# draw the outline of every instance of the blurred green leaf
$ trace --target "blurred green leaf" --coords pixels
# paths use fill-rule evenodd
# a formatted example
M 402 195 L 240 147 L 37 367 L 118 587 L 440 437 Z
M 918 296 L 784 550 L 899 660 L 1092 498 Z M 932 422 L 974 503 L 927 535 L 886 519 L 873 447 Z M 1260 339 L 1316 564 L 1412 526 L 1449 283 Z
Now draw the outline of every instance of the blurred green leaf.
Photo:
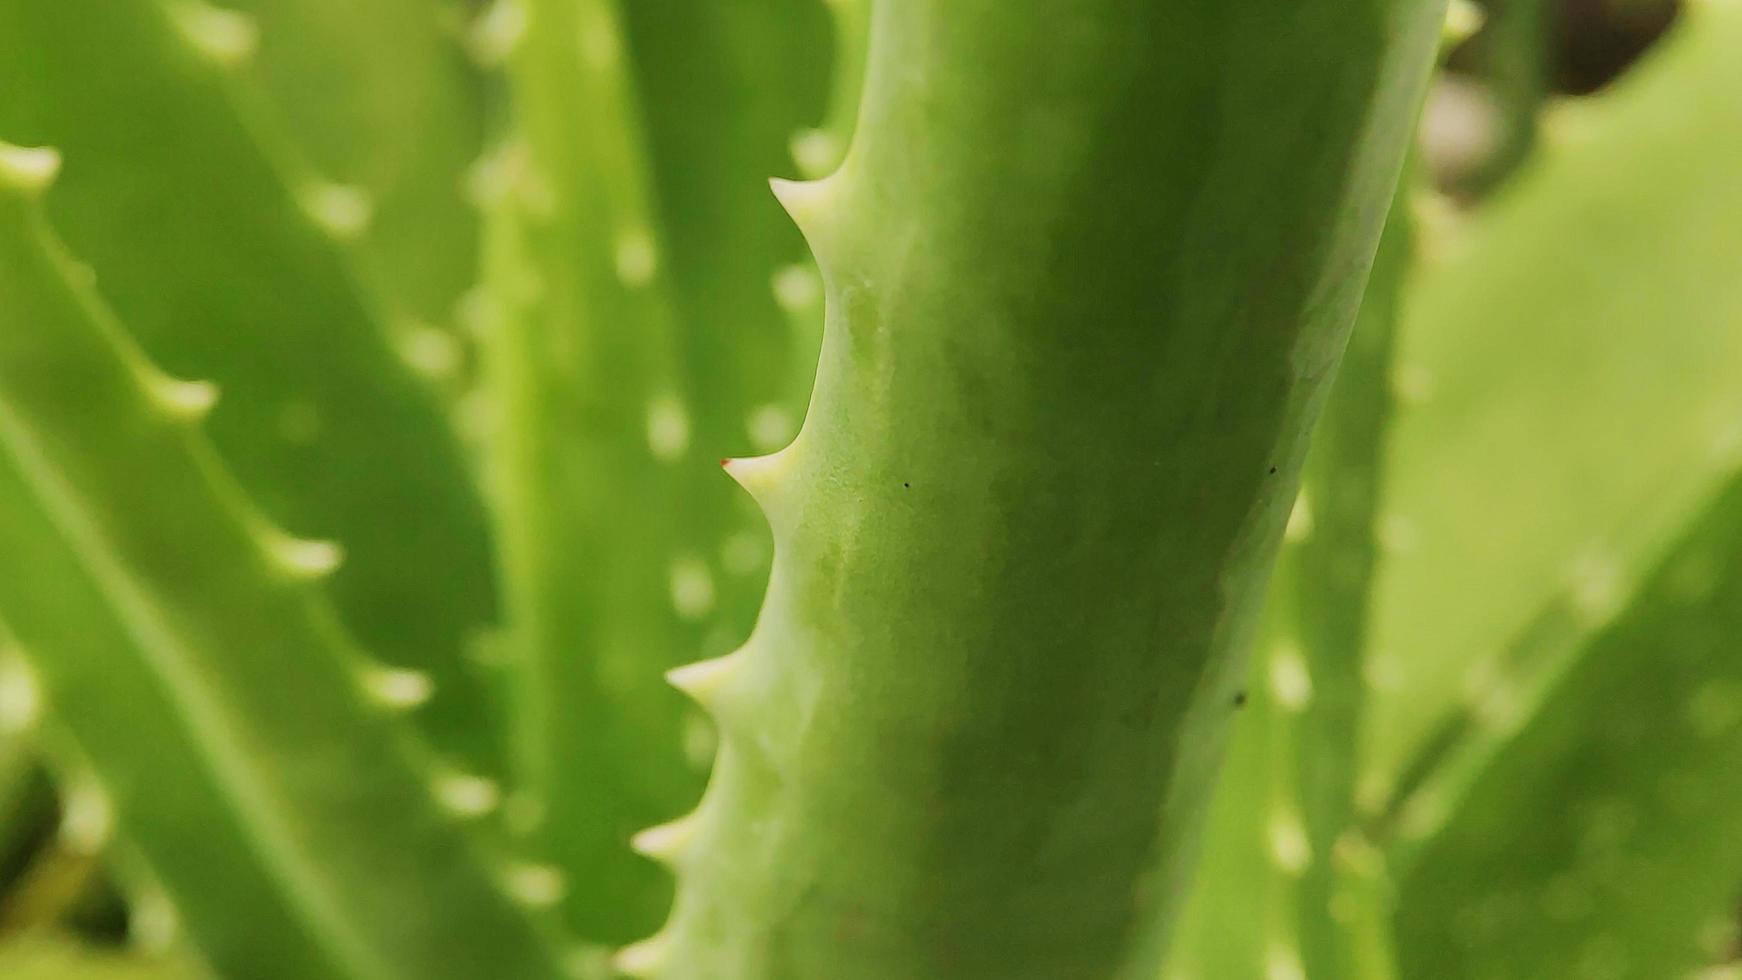
M 97 291 L 119 311 L 154 360 L 178 377 L 215 381 L 225 394 L 208 431 L 260 508 L 297 534 L 337 540 L 350 558 L 330 587 L 353 628 L 376 655 L 393 664 L 430 672 L 435 694 L 420 719 L 459 765 L 493 770 L 498 757 L 497 730 L 462 653 L 471 632 L 488 623 L 494 606 L 484 515 L 461 454 L 434 399 L 400 359 L 369 291 L 360 287 L 337 234 L 368 216 L 366 203 L 318 182 L 280 155 L 236 72 L 248 44 L 203 5 L 161 0 L 0 0 L 0 139 L 60 147 L 67 170 L 46 201 L 49 212 L 77 256 L 91 263 Z
M 0 550 L 31 572 L 0 576 L 0 602 L 19 647 L 8 666 L 49 705 L 41 738 L 66 780 L 62 837 L 93 853 L 118 829 L 159 881 L 164 902 L 220 972 L 265 980 L 470 980 L 495 973 L 529 979 L 560 976 L 559 951 L 534 910 L 560 897 L 561 874 L 498 853 L 463 825 L 488 810 L 494 788 L 448 769 L 412 738 L 397 713 L 427 693 L 404 673 L 372 663 L 356 648 L 318 588 L 342 557 L 330 544 L 297 540 L 268 524 L 236 486 L 196 426 L 213 402 L 210 386 L 172 380 L 142 356 L 53 237 L 34 198 L 53 169 L 53 155 L 0 145 Z
M 1624 606 L 1645 571 L 1727 475 L 1742 444 L 1742 279 L 1733 274 L 1742 241 L 1742 115 L 1742 17 L 1729 5 L 1692 8 L 1667 44 L 1614 89 L 1591 101 L 1558 107 L 1538 157 L 1462 229 L 1424 229 L 1424 267 L 1410 290 L 1394 381 L 1401 402 L 1384 476 L 1387 498 L 1379 524 L 1381 560 L 1368 674 L 1376 691 L 1362 798 L 1394 823 L 1405 848 L 1444 819 L 1494 743 L 1530 714 L 1535 700 L 1592 633 Z

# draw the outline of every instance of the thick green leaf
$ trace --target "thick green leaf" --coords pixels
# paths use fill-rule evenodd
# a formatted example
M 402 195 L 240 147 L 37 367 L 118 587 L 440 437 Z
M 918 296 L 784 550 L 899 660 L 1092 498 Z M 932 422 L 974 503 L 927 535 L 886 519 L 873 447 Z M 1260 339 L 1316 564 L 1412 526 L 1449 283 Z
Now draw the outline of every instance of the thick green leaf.
M 1254 609 L 1295 488 L 1305 435 L 1348 335 L 1439 29 L 1437 4 L 1305 2 L 1280 19 L 1271 3 L 1134 4 L 1105 0 L 1061 6 L 891 0 L 874 7 L 867 93 L 852 153 L 833 177 L 781 190 L 825 271 L 830 312 L 816 392 L 801 436 L 781 453 L 728 466 L 768 513 L 778 543 L 769 599 L 745 649 L 675 676 L 719 719 L 723 740 L 713 781 L 698 813 L 643 838 L 679 870 L 679 900 L 664 932 L 620 957 L 629 972 L 674 978 L 1154 977 L 1172 904 L 1196 836 Z
M 1181 940 L 1165 975 L 1176 980 L 1312 977 L 1369 978 L 1385 976 L 1364 952 L 1362 922 L 1355 922 L 1368 850 L 1351 831 L 1360 725 L 1364 710 L 1363 662 L 1368 597 L 1375 555 L 1374 531 L 1383 432 L 1392 407 L 1388 383 L 1400 290 L 1413 249 L 1408 194 L 1401 194 L 1388 220 L 1363 304 L 1324 413 L 1313 431 L 1313 442 L 1267 601 L 1259 648 L 1246 688 L 1235 697 L 1240 711 L 1206 834 L 1205 853 L 1181 928 Z
M 515 115 L 503 146 L 481 173 L 480 187 L 492 214 L 486 281 L 497 308 L 484 330 L 490 396 L 502 410 L 491 462 L 508 596 L 509 645 L 517 661 L 524 794 L 511 816 L 553 860 L 578 871 L 568 921 L 588 939 L 620 944 L 652 930 L 670 901 L 669 875 L 629 847 L 633 833 L 694 805 L 712 736 L 696 712 L 662 682 L 664 670 L 701 655 L 725 652 L 748 632 L 770 549 L 750 507 L 718 472 L 721 455 L 788 439 L 797 423 L 808 341 L 795 336 L 793 322 L 820 315 L 820 283 L 806 300 L 802 244 L 766 189 L 769 174 L 786 165 L 786 137 L 820 110 L 824 86 L 819 67 L 795 59 L 807 22 L 822 36 L 822 10 L 807 0 L 624 6 L 604 0 L 534 0 L 498 4 L 480 21 L 479 48 L 505 57 Z
M 494 765 L 496 732 L 461 654 L 470 632 L 485 623 L 493 608 L 483 513 L 458 448 L 433 398 L 400 359 L 328 227 L 342 231 L 357 215 L 353 202 L 312 185 L 293 187 L 296 171 L 279 159 L 224 60 L 237 52 L 228 34 L 201 29 L 188 4 L 162 0 L 0 0 L 0 135 L 15 142 L 57 145 L 68 155 L 67 173 L 46 204 L 77 255 L 93 264 L 99 292 L 123 315 L 153 358 L 178 376 L 214 380 L 227 394 L 209 429 L 226 460 L 264 511 L 299 534 L 336 539 L 351 559 L 330 585 L 349 622 L 385 661 L 430 672 L 436 693 L 423 719 L 443 749 L 473 768 Z
M 1656 567 L 1629 608 L 1587 645 L 1526 726 L 1503 746 L 1444 828 L 1424 843 L 1400 889 L 1397 913 L 1403 975 L 1497 978 L 1580 976 L 1646 980 L 1676 977 L 1715 960 L 1736 937 L 1736 902 L 1742 883 L 1742 653 L 1742 480 L 1736 480 L 1688 530 L 1680 544 Z
M 51 235 L 33 198 L 56 165 L 52 152 L 0 148 L 0 545 L 28 573 L 0 576 L 0 604 L 53 720 L 62 765 L 80 775 L 87 836 L 101 838 L 112 819 L 149 866 L 202 952 L 220 973 L 265 979 L 420 980 L 558 976 L 555 950 L 527 907 L 559 898 L 561 877 L 493 855 L 461 823 L 487 809 L 492 789 L 433 760 L 392 712 L 421 693 L 416 677 L 369 663 L 343 629 L 316 584 L 341 558 L 330 544 L 297 540 L 271 527 L 241 494 L 194 423 L 214 399 L 210 385 L 172 381 L 140 355 Z
M 285 137 L 320 179 L 361 191 L 372 219 L 357 238 L 361 259 L 383 288 L 392 312 L 427 326 L 399 325 L 398 339 L 418 367 L 440 377 L 454 368 L 458 352 L 422 329 L 451 326 L 461 294 L 475 280 L 479 231 L 476 209 L 463 199 L 463 175 L 482 151 L 484 85 L 457 40 L 450 4 L 429 0 L 221 0 L 227 8 L 247 13 L 259 47 L 246 67 Z
M 1589 103 L 1561 107 L 1540 153 L 1467 227 L 1425 242 L 1424 269 L 1408 295 L 1397 382 L 1403 399 L 1388 456 L 1381 540 L 1387 547 L 1376 592 L 1371 679 L 1379 690 L 1366 743 L 1372 761 L 1362 796 L 1396 822 L 1401 844 L 1433 832 L 1492 747 L 1528 716 L 1543 685 L 1562 670 L 1587 637 L 1624 606 L 1638 579 L 1729 473 L 1742 432 L 1742 284 L 1732 258 L 1742 245 L 1742 112 L 1742 15 L 1726 4 L 1690 8 L 1674 34 L 1622 84 Z

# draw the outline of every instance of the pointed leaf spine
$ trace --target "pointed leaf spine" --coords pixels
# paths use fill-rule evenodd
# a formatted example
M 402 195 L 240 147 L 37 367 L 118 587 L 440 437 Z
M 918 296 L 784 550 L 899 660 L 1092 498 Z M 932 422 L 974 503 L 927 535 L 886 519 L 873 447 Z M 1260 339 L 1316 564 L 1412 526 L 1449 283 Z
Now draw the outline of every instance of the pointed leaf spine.
M 637 853 L 667 866 L 674 866 L 696 836 L 698 817 L 693 812 L 675 820 L 643 830 L 630 839 L 631 848 Z
M 39 195 L 52 185 L 59 173 L 62 162 L 61 154 L 54 147 L 22 147 L 0 140 L 0 187 L 29 196 Z
M 258 49 L 259 29 L 253 17 L 241 11 L 221 8 L 199 0 L 175 0 L 167 8 L 176 27 L 193 47 L 214 63 L 224 68 L 233 68 L 248 63 Z

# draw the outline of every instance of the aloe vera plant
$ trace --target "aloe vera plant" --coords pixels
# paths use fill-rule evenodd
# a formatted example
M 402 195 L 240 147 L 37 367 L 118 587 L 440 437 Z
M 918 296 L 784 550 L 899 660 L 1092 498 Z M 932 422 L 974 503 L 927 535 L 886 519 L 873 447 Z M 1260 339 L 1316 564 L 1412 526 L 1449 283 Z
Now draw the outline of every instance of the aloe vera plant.
M 312 0 L 0 0 L 0 975 L 107 978 L 727 980 L 1152 980 L 1684 975 L 1730 958 L 1742 854 L 1731 824 L 1742 715 L 1735 633 L 1737 295 L 1725 263 L 1742 246 L 1740 12 L 1718 1 L 1697 6 L 1615 89 L 1573 106 L 1545 96 L 1541 4 L 1507 3 L 1486 29 L 1501 130 L 1475 203 L 1434 201 L 1425 162 L 1399 182 L 1448 15 L 1436 0 L 1006 3 L 983 0 L 497 0 L 491 4 Z M 129 949 L 78 909 L 121 900 Z

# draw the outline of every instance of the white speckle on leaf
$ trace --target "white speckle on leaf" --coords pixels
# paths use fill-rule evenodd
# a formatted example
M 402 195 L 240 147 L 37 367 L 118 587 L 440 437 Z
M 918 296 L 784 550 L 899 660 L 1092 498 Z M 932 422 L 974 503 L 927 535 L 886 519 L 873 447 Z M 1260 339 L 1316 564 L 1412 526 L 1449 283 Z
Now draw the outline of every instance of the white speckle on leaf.
M 791 440 L 795 434 L 796 428 L 792 415 L 779 405 L 768 404 L 755 409 L 747 418 L 746 427 L 751 440 L 759 451 L 769 452 L 779 448 Z
M 548 865 L 532 864 L 518 864 L 509 868 L 504 875 L 504 888 L 512 898 L 530 907 L 539 908 L 549 907 L 562 900 L 567 890 L 567 882 L 561 871 Z
M 1376 540 L 1381 550 L 1391 554 L 1406 554 L 1415 547 L 1419 536 L 1414 522 L 1404 515 L 1389 512 L 1378 519 L 1376 530 Z
M 40 687 L 30 667 L 19 655 L 7 654 L 0 661 L 0 735 L 17 735 L 27 732 L 34 726 L 41 712 L 41 694 Z
M 715 590 L 712 576 L 704 562 L 694 556 L 682 556 L 673 561 L 670 571 L 669 580 L 670 595 L 673 607 L 681 618 L 692 620 L 700 619 L 712 610 L 715 602 Z
M 461 773 L 450 773 L 438 776 L 432 787 L 435 797 L 442 806 L 459 817 L 473 819 L 487 815 L 497 807 L 501 796 L 499 787 L 493 781 L 476 775 Z
M 228 67 L 246 63 L 258 49 L 259 33 L 258 26 L 252 17 L 240 11 L 222 8 L 199 0 L 177 0 L 168 6 L 173 22 L 189 44 L 214 63 Z
M 323 578 L 335 572 L 343 563 L 345 554 L 342 546 L 336 542 L 316 539 L 303 539 L 277 534 L 268 535 L 268 553 L 273 564 L 281 571 L 296 579 L 311 580 Z
M 615 68 L 620 61 L 621 43 L 618 30 L 605 16 L 588 8 L 589 13 L 583 17 L 579 30 L 578 41 L 582 64 L 594 72 L 603 72 Z
M 95 855 L 106 846 L 113 832 L 114 818 L 110 802 L 101 787 L 90 776 L 72 780 L 63 790 L 61 819 L 58 830 L 58 837 L 63 847 L 74 854 Z
M 208 381 L 189 381 L 170 378 L 154 378 L 148 383 L 152 401 L 166 414 L 173 418 L 194 422 L 204 419 L 216 405 L 220 395 L 218 386 Z
M 614 254 L 615 270 L 620 281 L 628 287 L 641 287 L 651 282 L 658 269 L 659 258 L 657 248 L 648 230 L 641 226 L 624 231 L 617 237 Z
M 428 675 L 420 671 L 402 668 L 372 667 L 363 672 L 363 688 L 371 699 L 381 706 L 398 711 L 412 710 L 428 702 L 434 692 L 434 683 Z
M 1297 712 L 1303 709 L 1310 703 L 1313 693 L 1312 679 L 1299 646 L 1291 641 L 1284 641 L 1279 643 L 1273 652 L 1269 672 L 1269 678 L 1272 695 L 1279 706 L 1290 712 Z
M 765 545 L 761 536 L 749 530 L 741 530 L 734 533 L 727 538 L 721 549 L 721 559 L 723 567 L 729 572 L 736 575 L 747 575 L 755 572 L 761 567 L 766 553 Z
M 1303 489 L 1297 496 L 1286 525 L 1285 541 L 1297 543 L 1305 540 L 1312 535 L 1314 527 L 1314 516 L 1308 494 Z
M 777 304 L 788 314 L 802 314 L 813 310 L 822 297 L 822 285 L 817 271 L 808 265 L 795 263 L 778 269 L 770 282 Z
M 647 415 L 647 435 L 649 446 L 655 458 L 668 463 L 682 457 L 689 447 L 691 430 L 689 415 L 677 400 L 669 396 L 660 396 L 650 403 Z
M 154 888 L 143 891 L 130 902 L 127 925 L 129 941 L 140 951 L 148 955 L 163 954 L 173 947 L 180 930 L 180 917 L 173 903 L 163 891 Z
M 1312 862 L 1312 849 L 1304 827 L 1298 816 L 1291 809 L 1279 808 L 1271 814 L 1267 832 L 1269 851 L 1272 862 L 1277 869 L 1292 877 L 1302 875 Z
M 517 48 L 527 33 L 529 16 L 523 0 L 495 0 L 474 23 L 470 36 L 470 48 L 475 58 L 483 65 L 490 67 L 501 65 Z
M 458 343 L 448 332 L 423 323 L 410 323 L 401 329 L 397 346 L 402 359 L 417 373 L 433 381 L 444 381 L 452 378 L 458 370 L 462 357 Z
M 335 238 L 341 240 L 355 239 L 367 230 L 373 217 L 373 202 L 368 192 L 359 187 L 334 183 L 317 183 L 305 188 L 301 198 L 305 210 L 313 220 Z
M 1283 945 L 1277 944 L 1270 947 L 1265 959 L 1265 980 L 1307 980 L 1305 972 L 1298 953 L 1291 945 Z
M 57 178 L 62 162 L 62 157 L 58 150 L 51 147 L 23 147 L 0 141 L 0 182 L 19 190 L 34 193 L 44 191 Z
M 713 762 L 718 742 L 718 735 L 713 725 L 702 714 L 693 712 L 686 717 L 683 728 L 682 745 L 686 761 L 699 772 L 707 772 Z
M 795 162 L 803 173 L 813 176 L 821 175 L 834 167 L 841 156 L 840 141 L 831 133 L 823 129 L 809 128 L 794 133 L 790 140 L 790 151 Z
M 1569 571 L 1572 608 L 1585 626 L 1596 626 L 1608 621 L 1619 611 L 1625 596 L 1625 581 L 1621 564 L 1612 554 L 1599 548 L 1592 548 L 1573 563 Z
M 1417 365 L 1403 365 L 1396 370 L 1392 378 L 1391 388 L 1394 395 L 1403 405 L 1419 405 L 1431 397 L 1434 385 L 1433 375 L 1427 369 Z

